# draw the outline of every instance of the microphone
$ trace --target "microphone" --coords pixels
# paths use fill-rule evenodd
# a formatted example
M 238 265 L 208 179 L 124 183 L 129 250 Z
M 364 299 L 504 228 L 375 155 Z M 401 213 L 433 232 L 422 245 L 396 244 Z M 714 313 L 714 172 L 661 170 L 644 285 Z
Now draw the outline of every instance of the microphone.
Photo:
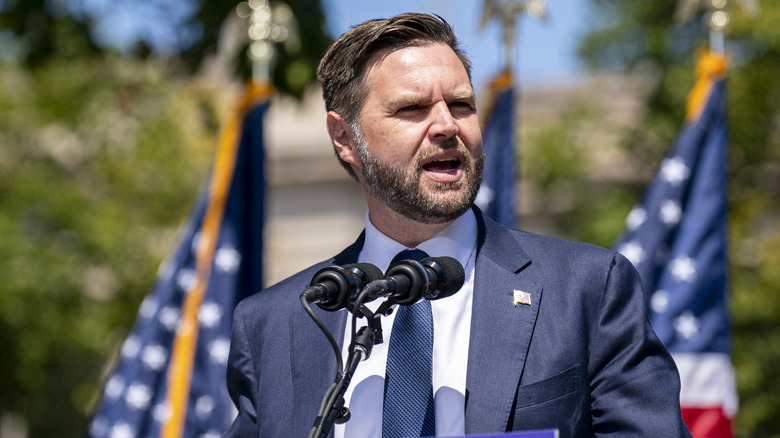
M 372 286 L 372 292 L 369 297 L 369 301 L 384 295 L 400 305 L 411 305 L 423 298 L 433 300 L 448 297 L 459 291 L 465 280 L 465 272 L 463 267 L 455 258 L 444 256 L 442 257 L 429 257 L 420 261 L 410 260 L 403 260 L 389 267 L 383 279 L 373 281 L 369 286 Z
M 335 311 L 346 307 L 353 298 L 369 283 L 377 279 L 381 279 L 383 275 L 380 269 L 371 263 L 358 263 L 343 266 L 331 266 L 320 269 L 314 276 L 308 288 L 302 292 L 301 297 L 310 303 L 315 303 L 325 311 Z

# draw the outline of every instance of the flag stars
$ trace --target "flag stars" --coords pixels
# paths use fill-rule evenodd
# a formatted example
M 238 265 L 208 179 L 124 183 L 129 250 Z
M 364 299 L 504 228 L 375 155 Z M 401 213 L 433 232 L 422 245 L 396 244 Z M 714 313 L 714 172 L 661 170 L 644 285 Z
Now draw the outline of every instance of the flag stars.
M 682 211 L 678 203 L 670 199 L 668 199 L 661 204 L 659 211 L 659 219 L 665 224 L 669 226 L 676 225 L 680 220 L 682 216 Z
M 114 374 L 107 382 L 105 386 L 104 393 L 107 398 L 114 399 L 118 399 L 122 394 L 125 388 L 125 383 L 124 379 L 120 376 Z
M 220 271 L 231 274 L 237 271 L 241 261 L 241 254 L 234 248 L 230 246 L 223 246 L 217 250 L 214 260 L 215 265 Z
M 494 192 L 487 184 L 483 184 L 480 188 L 477 194 L 477 198 L 475 200 L 475 204 L 481 207 L 486 207 L 494 200 L 495 196 Z
M 178 287 L 185 292 L 190 290 L 196 285 L 197 279 L 194 269 L 182 269 L 177 276 L 176 282 Z
M 690 283 L 694 281 L 697 275 L 697 271 L 694 260 L 688 257 L 684 256 L 673 259 L 670 263 L 670 272 L 675 279 L 686 283 Z
M 206 328 L 210 328 L 216 326 L 221 320 L 223 315 L 219 305 L 213 302 L 208 302 L 203 304 L 200 310 L 198 315 L 200 323 Z
M 687 340 L 691 340 L 699 331 L 699 320 L 694 316 L 692 312 L 688 311 L 685 312 L 675 319 L 674 324 L 675 331 L 682 337 Z
M 658 314 L 665 313 L 669 306 L 669 293 L 665 290 L 658 290 L 651 295 L 650 306 L 652 311 Z
M 129 424 L 124 423 L 120 423 L 111 428 L 110 438 L 134 438 L 135 434 L 132 428 Z
M 146 409 L 149 405 L 152 397 L 152 391 L 148 386 L 141 384 L 134 384 L 129 387 L 125 396 L 125 399 L 129 406 L 138 410 Z
M 660 172 L 662 179 L 674 187 L 678 185 L 687 179 L 690 173 L 690 169 L 685 164 L 681 158 L 672 158 L 670 159 L 665 159 L 662 163 Z
M 199 397 L 196 401 L 195 406 L 195 411 L 197 416 L 203 420 L 208 420 L 210 417 L 216 405 L 213 398 L 207 395 Z
M 226 364 L 228 359 L 230 345 L 230 341 L 223 338 L 214 340 L 209 347 L 209 354 L 214 361 L 220 364 Z
M 159 423 L 165 423 L 171 416 L 171 409 L 167 403 L 158 403 L 152 410 L 152 418 Z
M 637 241 L 633 240 L 626 243 L 620 247 L 618 251 L 622 254 L 635 266 L 637 266 L 645 260 L 645 252 L 641 245 Z
M 180 322 L 180 312 L 177 308 L 173 307 L 164 307 L 160 312 L 158 318 L 160 323 L 169 331 L 174 331 L 178 326 Z
M 139 309 L 139 314 L 142 318 L 147 319 L 152 318 L 157 310 L 158 306 L 156 298 L 152 295 L 148 295 L 148 296 L 144 298 Z
M 251 231 L 241 223 L 234 224 L 244 230 L 220 229 L 223 225 L 230 227 L 238 211 L 224 211 L 223 223 L 216 228 L 209 228 L 203 217 L 210 194 L 203 193 L 179 236 L 172 254 L 160 266 L 150 291 L 136 307 L 137 319 L 134 328 L 126 335 L 118 349 L 116 363 L 98 394 L 102 399 L 85 431 L 92 438 L 146 438 L 159 435 L 166 424 L 175 419 L 176 410 L 180 407 L 187 423 L 181 422 L 180 434 L 192 438 L 219 438 L 223 433 L 225 417 L 237 416 L 237 408 L 225 406 L 224 369 L 230 355 L 230 322 L 234 304 L 229 297 L 241 293 L 235 289 L 236 277 L 249 262 L 237 237 L 260 230 L 256 225 Z M 236 179 L 225 194 L 241 203 L 250 200 L 234 189 L 245 182 Z M 184 395 L 181 407 L 167 402 L 175 393 Z M 175 376 L 185 376 L 179 387 L 171 389 L 171 379 Z M 181 347 L 184 354 L 178 362 L 175 348 Z M 233 285 L 222 291 L 225 284 Z
M 158 371 L 163 368 L 168 358 L 168 353 L 166 348 L 160 345 L 150 345 L 145 347 L 143 352 L 142 359 L 143 363 L 152 370 Z
M 646 222 L 647 217 L 647 213 L 645 209 L 637 206 L 633 208 L 627 217 L 626 222 L 627 227 L 629 231 L 634 231 Z
M 140 339 L 135 335 L 129 335 L 125 340 L 122 345 L 121 352 L 122 357 L 128 359 L 132 359 L 136 357 L 140 350 L 142 345 Z
M 89 427 L 89 433 L 94 437 L 102 437 L 106 436 L 109 431 L 109 424 L 108 420 L 104 417 L 100 416 L 94 418 Z

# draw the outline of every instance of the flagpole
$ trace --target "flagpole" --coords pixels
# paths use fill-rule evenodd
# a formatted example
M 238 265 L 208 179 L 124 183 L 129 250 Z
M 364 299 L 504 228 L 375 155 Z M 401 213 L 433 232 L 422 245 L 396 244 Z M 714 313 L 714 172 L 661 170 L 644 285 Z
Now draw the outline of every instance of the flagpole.
M 690 21 L 702 8 L 706 9 L 705 15 L 707 25 L 709 29 L 709 48 L 711 52 L 720 55 L 725 55 L 726 51 L 726 35 L 731 19 L 729 11 L 729 0 L 707 0 L 702 2 L 701 0 L 678 0 L 675 15 L 675 20 L 679 23 L 684 23 Z M 744 0 L 736 2 L 749 17 L 756 19 L 760 14 L 760 5 L 758 0 Z
M 214 256 L 225 213 L 225 208 L 237 162 L 238 153 L 246 116 L 270 95 L 272 70 L 275 55 L 274 42 L 282 42 L 287 39 L 288 31 L 285 20 L 277 17 L 293 16 L 288 6 L 272 8 L 267 0 L 250 0 L 235 8 L 239 17 L 248 18 L 249 24 L 247 32 L 251 42 L 247 51 L 252 67 L 251 80 L 235 111 L 224 127 L 216 153 L 213 173 L 208 189 L 208 204 L 202 224 L 197 254 L 195 285 L 187 291 L 182 307 L 182 322 L 174 337 L 166 397 L 167 417 L 161 426 L 160 433 L 161 438 L 180 438 L 185 436 L 186 420 L 191 389 L 194 362 L 199 332 L 199 313 L 205 297 L 214 261 Z M 247 10 L 246 5 L 251 12 L 246 16 L 240 11 Z
M 485 0 L 483 4 L 480 28 L 484 29 L 489 22 L 494 20 L 498 21 L 501 27 L 503 55 L 502 60 L 502 65 L 504 72 L 511 75 L 515 62 L 516 43 L 517 37 L 518 18 L 526 13 L 537 18 L 542 19 L 546 19 L 546 4 L 544 0 Z
M 727 33 L 731 19 L 729 8 L 729 0 L 678 0 L 674 17 L 676 22 L 683 23 L 690 21 L 704 8 L 705 22 L 709 30 L 709 49 L 697 63 L 697 70 L 705 69 L 710 73 L 700 71 L 696 73 L 701 77 L 691 91 L 688 99 L 687 120 L 695 120 L 702 109 L 702 105 L 706 100 L 710 86 L 708 77 L 718 74 L 725 74 L 728 59 L 726 53 Z M 741 10 L 749 17 L 756 19 L 760 16 L 760 5 L 758 0 L 742 0 L 737 2 Z
M 725 35 L 728 24 L 730 20 L 730 15 L 726 10 L 727 0 L 712 0 L 712 9 L 709 13 L 708 26 L 710 28 L 709 37 L 710 50 L 714 53 L 721 55 L 725 54 L 726 37 Z
M 272 83 L 272 72 L 276 54 L 275 43 L 286 43 L 296 38 L 296 22 L 291 9 L 287 4 L 279 2 L 272 6 L 268 0 L 249 0 L 238 5 L 237 12 L 242 18 L 248 18 L 249 22 L 248 33 L 251 42 L 248 48 L 247 54 L 251 62 L 253 83 L 268 84 Z
M 485 26 L 493 20 L 498 21 L 501 28 L 502 68 L 489 85 L 487 111 L 481 113 L 489 115 L 483 119 L 483 151 L 485 155 L 485 163 L 481 185 L 474 203 L 491 218 L 506 226 L 516 227 L 516 200 L 515 191 L 517 169 L 516 128 L 515 95 L 513 69 L 515 63 L 518 17 L 525 13 L 540 18 L 545 18 L 545 0 L 484 0 L 480 28 L 484 30 Z

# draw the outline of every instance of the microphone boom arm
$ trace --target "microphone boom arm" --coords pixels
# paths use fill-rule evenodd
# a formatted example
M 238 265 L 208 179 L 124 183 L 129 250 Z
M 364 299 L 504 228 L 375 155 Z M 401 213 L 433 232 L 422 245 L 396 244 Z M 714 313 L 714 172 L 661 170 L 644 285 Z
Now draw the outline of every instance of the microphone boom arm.
M 340 424 L 349 420 L 351 416 L 348 408 L 344 406 L 345 402 L 344 396 L 354 373 L 359 363 L 369 357 L 374 345 L 383 342 L 380 314 L 371 312 L 366 306 L 360 304 L 351 309 L 356 316 L 358 311 L 369 320 L 366 326 L 361 328 L 354 337 L 350 345 L 347 365 L 344 371 L 339 370 L 335 380 L 323 398 L 318 415 L 315 420 L 308 438 L 326 438 L 329 434 L 333 424 Z M 369 287 L 368 284 L 360 294 L 364 294 Z M 385 307 L 385 301 L 380 308 Z

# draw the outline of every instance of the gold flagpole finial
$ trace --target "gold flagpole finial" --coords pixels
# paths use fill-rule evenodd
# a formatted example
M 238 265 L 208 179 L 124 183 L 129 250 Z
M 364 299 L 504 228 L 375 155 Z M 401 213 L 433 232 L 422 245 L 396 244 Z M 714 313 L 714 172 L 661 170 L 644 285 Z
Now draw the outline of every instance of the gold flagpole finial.
M 290 7 L 284 3 L 279 3 L 272 6 L 268 0 L 248 0 L 238 4 L 236 8 L 236 14 L 241 18 L 248 20 L 248 36 L 250 41 L 248 53 L 252 66 L 252 78 L 254 82 L 271 83 L 271 73 L 275 54 L 274 43 L 294 44 L 298 39 L 296 22 Z
M 675 12 L 675 21 L 682 23 L 690 21 L 701 9 L 705 10 L 706 21 L 710 31 L 710 50 L 721 55 L 725 53 L 725 35 L 731 18 L 728 10 L 729 0 L 679 0 Z M 760 14 L 760 5 L 758 0 L 734 0 L 740 8 L 749 16 L 756 19 Z
M 484 0 L 480 29 L 484 29 L 487 24 L 494 19 L 498 20 L 502 28 L 502 34 L 504 53 L 504 67 L 507 72 L 511 72 L 514 63 L 513 56 L 515 49 L 517 18 L 525 13 L 536 18 L 542 19 L 546 19 L 546 5 L 545 0 Z

